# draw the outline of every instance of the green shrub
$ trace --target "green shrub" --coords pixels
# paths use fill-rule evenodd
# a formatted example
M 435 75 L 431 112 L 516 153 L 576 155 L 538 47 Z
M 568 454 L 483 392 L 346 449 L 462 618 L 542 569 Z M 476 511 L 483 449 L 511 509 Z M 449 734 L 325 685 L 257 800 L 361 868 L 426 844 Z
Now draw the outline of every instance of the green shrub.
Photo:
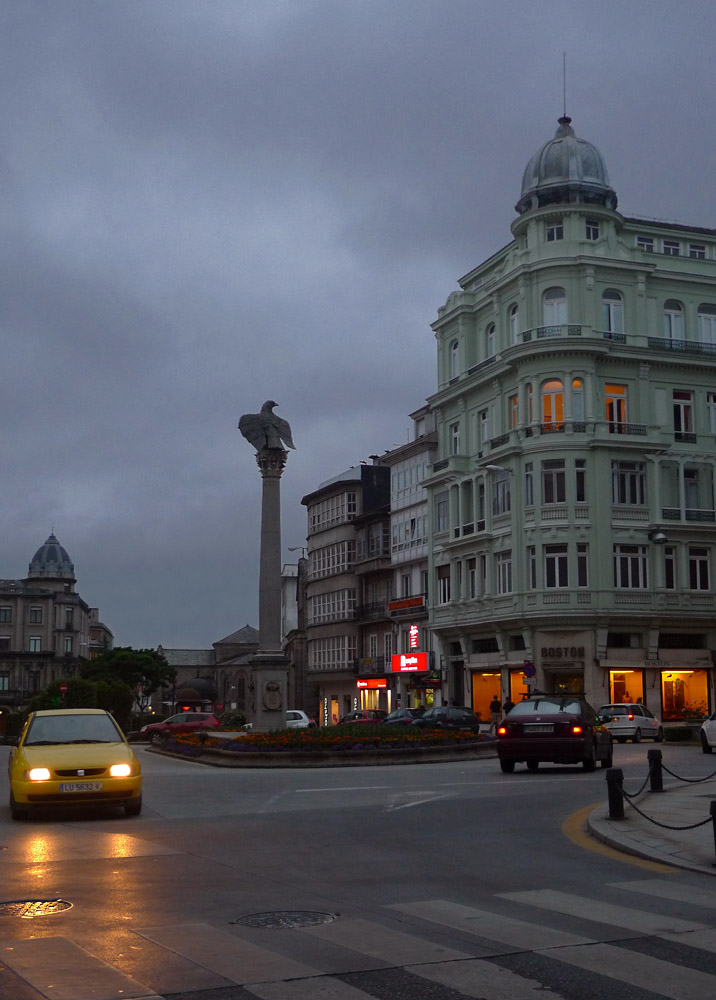
M 684 724 L 664 728 L 664 736 L 665 742 L 697 742 L 699 734 L 699 728 L 693 725 Z
M 220 721 L 225 729 L 229 731 L 238 729 L 246 723 L 246 715 L 244 711 L 238 710 L 227 710 L 219 716 Z

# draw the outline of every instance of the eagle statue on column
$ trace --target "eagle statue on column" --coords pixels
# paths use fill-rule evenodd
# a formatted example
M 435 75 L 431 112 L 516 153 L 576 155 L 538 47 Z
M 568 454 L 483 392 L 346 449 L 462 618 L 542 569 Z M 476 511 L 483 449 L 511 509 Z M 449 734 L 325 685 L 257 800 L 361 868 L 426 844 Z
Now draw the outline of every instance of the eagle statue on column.
M 245 439 L 259 451 L 266 449 L 283 449 L 284 445 L 288 448 L 295 449 L 289 423 L 274 413 L 272 409 L 278 405 L 275 401 L 267 400 L 262 407 L 260 413 L 254 414 L 245 414 L 239 419 L 238 428 Z

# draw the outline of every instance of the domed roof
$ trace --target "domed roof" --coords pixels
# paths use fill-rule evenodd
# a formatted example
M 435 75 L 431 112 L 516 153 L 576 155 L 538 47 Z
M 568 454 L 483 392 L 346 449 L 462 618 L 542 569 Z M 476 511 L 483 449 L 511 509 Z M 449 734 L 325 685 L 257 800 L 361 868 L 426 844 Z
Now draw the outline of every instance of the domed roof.
M 29 566 L 29 577 L 39 577 L 55 579 L 64 579 L 75 580 L 74 566 L 65 548 L 61 545 L 53 532 L 35 554 Z
M 579 203 L 597 204 L 616 210 L 617 196 L 610 186 L 606 166 L 601 153 L 594 145 L 576 136 L 571 126 L 571 119 L 565 115 L 558 120 L 558 127 L 553 138 L 544 144 L 529 161 L 523 175 L 521 196 L 515 210 L 520 214 L 545 205 Z

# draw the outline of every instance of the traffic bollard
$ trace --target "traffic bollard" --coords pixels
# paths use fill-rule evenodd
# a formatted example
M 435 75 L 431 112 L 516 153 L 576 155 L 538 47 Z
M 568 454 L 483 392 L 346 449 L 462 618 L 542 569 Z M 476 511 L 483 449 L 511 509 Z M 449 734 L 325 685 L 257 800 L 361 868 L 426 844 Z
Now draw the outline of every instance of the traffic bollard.
M 609 814 L 608 818 L 615 820 L 624 819 L 624 807 L 622 787 L 623 783 L 623 771 L 619 768 L 609 768 L 606 773 L 606 777 L 608 794 Z
M 714 834 L 714 838 L 715 850 L 716 848 L 716 801 L 712 800 L 710 804 L 710 814 L 712 822 Z M 712 864 L 716 867 L 716 862 Z
M 663 792 L 662 753 L 660 749 L 649 749 L 647 754 L 649 766 L 650 792 Z

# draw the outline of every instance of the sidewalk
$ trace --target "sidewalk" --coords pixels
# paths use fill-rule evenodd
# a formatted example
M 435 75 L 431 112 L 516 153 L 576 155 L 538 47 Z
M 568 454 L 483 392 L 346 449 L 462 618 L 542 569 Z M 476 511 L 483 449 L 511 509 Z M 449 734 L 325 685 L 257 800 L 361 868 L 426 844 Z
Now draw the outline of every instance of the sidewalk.
M 602 803 L 593 810 L 587 820 L 587 829 L 593 837 L 618 850 L 644 858 L 676 867 L 716 876 L 716 849 L 713 823 L 710 814 L 711 801 L 716 801 L 716 778 L 694 783 L 679 782 L 664 773 L 663 792 L 651 792 L 648 786 L 633 802 L 645 816 L 641 816 L 625 797 L 623 820 L 610 820 L 608 802 Z M 629 784 L 625 783 L 626 791 L 631 791 Z

